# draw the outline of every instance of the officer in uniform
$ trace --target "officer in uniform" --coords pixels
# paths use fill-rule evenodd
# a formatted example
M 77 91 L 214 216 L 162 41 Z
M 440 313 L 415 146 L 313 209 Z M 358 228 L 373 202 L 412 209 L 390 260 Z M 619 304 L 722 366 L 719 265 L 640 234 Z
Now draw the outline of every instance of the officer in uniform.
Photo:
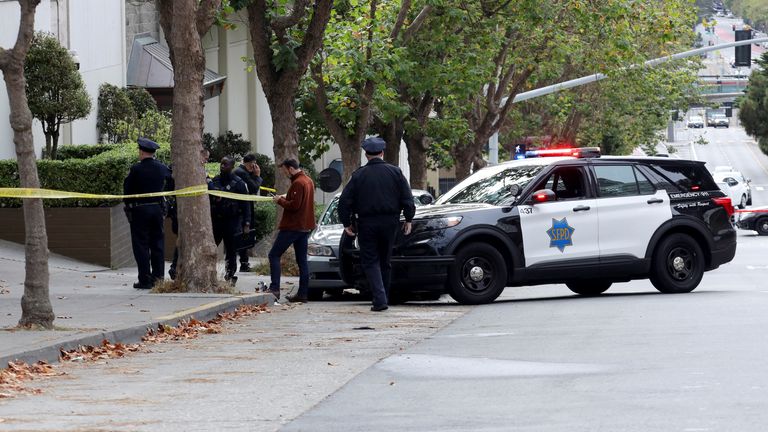
M 405 223 L 402 229 L 406 235 L 410 234 L 412 221 L 415 211 L 415 205 L 410 187 L 400 168 L 385 162 L 383 156 L 386 143 L 382 138 L 367 138 L 362 145 L 369 163 L 354 172 L 349 182 L 342 192 L 338 206 L 338 214 L 348 236 L 358 235 L 361 264 L 372 292 L 373 302 L 372 311 L 382 311 L 388 309 L 388 296 L 391 268 L 391 253 L 401 212 L 405 215 Z M 357 227 L 353 226 L 352 221 L 353 214 L 357 216 Z
M 260 168 L 256 161 L 256 157 L 252 152 L 243 157 L 242 164 L 234 170 L 235 174 L 245 182 L 250 195 L 260 195 L 260 188 L 263 180 L 260 174 Z M 238 251 L 240 260 L 240 272 L 249 272 L 251 269 L 249 262 L 249 249 L 242 249 Z M 253 202 L 250 202 L 251 212 L 251 228 L 255 228 L 255 215 Z
M 211 196 L 211 212 L 214 238 L 217 246 L 223 241 L 225 249 L 226 262 L 225 269 L 225 280 L 234 285 L 237 280 L 235 273 L 237 269 L 237 237 L 249 234 L 251 219 L 251 206 L 249 201 L 234 200 L 215 196 Z M 233 173 L 234 161 L 228 157 L 221 159 L 220 172 L 208 185 L 209 190 L 217 190 L 248 195 L 248 190 L 245 182 Z
M 132 247 L 134 255 L 138 268 L 138 282 L 134 283 L 133 287 L 139 289 L 150 289 L 156 281 L 163 279 L 164 273 L 164 198 L 160 197 L 152 198 L 128 198 L 124 200 L 126 214 L 130 223 Z M 124 194 L 128 195 L 160 192 L 166 190 L 167 184 L 171 179 L 171 172 L 167 166 L 153 158 L 159 145 L 153 141 L 145 138 L 139 138 L 138 142 L 140 162 L 132 166 L 128 175 L 124 181 Z

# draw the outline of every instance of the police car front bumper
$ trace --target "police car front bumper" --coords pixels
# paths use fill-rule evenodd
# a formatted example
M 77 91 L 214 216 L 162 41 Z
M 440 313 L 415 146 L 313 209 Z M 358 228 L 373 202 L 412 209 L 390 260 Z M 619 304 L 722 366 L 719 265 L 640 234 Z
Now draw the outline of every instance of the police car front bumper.
M 392 286 L 403 287 L 411 291 L 429 291 L 440 290 L 444 288 L 447 280 L 450 267 L 454 264 L 455 260 L 454 256 L 441 256 L 415 257 L 400 256 L 392 258 L 392 277 L 391 282 Z

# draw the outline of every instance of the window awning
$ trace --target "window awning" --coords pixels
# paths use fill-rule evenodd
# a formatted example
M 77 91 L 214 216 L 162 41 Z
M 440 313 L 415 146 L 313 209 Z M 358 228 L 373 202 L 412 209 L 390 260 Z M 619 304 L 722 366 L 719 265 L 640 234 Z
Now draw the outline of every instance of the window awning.
M 168 49 L 160 44 L 157 40 L 145 34 L 136 36 L 134 40 L 127 68 L 127 86 L 132 87 L 143 87 L 154 97 L 161 109 L 170 109 L 172 105 L 173 87 L 174 87 L 173 70 Z M 205 100 L 221 95 L 226 77 L 206 69 L 203 82 L 203 92 Z

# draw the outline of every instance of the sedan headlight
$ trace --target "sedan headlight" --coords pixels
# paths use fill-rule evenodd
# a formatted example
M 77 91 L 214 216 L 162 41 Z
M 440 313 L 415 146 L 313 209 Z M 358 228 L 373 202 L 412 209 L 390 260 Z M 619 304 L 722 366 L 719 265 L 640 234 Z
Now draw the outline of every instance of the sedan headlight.
M 334 256 L 333 249 L 329 246 L 322 245 L 320 244 L 312 243 L 308 245 L 308 255 L 313 256 Z

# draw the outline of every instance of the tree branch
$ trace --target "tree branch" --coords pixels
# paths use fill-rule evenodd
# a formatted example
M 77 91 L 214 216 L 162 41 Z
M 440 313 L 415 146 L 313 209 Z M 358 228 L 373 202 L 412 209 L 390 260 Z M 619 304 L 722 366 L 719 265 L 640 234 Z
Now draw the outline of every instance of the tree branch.
M 402 0 L 401 5 L 397 18 L 393 27 L 390 33 L 390 39 L 394 40 L 397 38 L 406 18 L 411 7 L 412 0 Z
M 272 28 L 276 33 L 281 32 L 297 24 L 306 14 L 306 8 L 308 4 L 308 0 L 295 0 L 294 3 L 293 8 L 290 15 L 277 17 L 272 20 L 271 25 Z
M 173 0 L 156 0 L 156 7 L 158 11 L 160 24 L 166 39 L 170 55 L 170 59 L 173 65 L 174 59 L 174 53 L 172 45 L 169 41 L 169 39 L 173 29 Z
M 200 0 L 197 11 L 196 22 L 196 28 L 201 38 L 209 31 L 215 21 L 216 15 L 221 7 L 222 0 Z
M 265 0 L 255 0 L 248 5 L 247 9 L 251 43 L 254 53 L 254 59 L 258 76 L 262 83 L 262 87 L 268 99 L 276 89 L 278 78 L 278 74 L 273 65 L 273 53 L 271 47 L 271 33 L 267 17 L 267 6 Z
M 421 11 L 414 20 L 405 32 L 403 36 L 403 42 L 408 42 L 418 31 L 431 12 L 433 7 L 427 4 Z
M 328 109 L 328 104 L 327 93 L 323 77 L 322 67 L 322 63 L 318 62 L 312 66 L 310 70 L 311 76 L 317 85 L 315 89 L 315 101 L 318 109 L 330 133 L 338 143 L 345 142 L 348 138 L 345 129 L 333 116 Z
M 299 78 L 303 76 L 310 62 L 319 48 L 322 46 L 324 33 L 331 14 L 333 4 L 333 0 L 316 0 L 313 7 L 314 11 L 311 21 L 305 33 L 302 43 L 296 50 L 296 54 L 298 66 L 292 71 L 291 78 Z M 265 0 L 257 0 L 262 2 Z

